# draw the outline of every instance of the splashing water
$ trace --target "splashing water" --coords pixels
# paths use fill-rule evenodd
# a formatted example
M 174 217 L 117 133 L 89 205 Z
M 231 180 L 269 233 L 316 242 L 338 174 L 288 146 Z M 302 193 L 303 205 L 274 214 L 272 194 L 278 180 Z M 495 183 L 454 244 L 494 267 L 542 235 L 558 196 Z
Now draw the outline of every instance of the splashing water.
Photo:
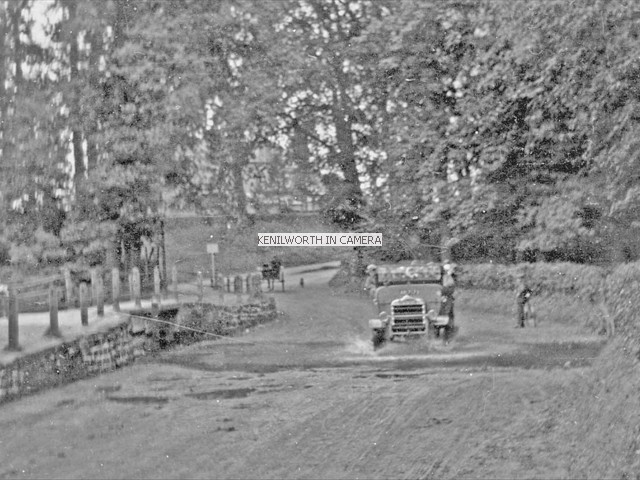
M 375 354 L 371 340 L 367 339 L 367 340 L 360 338 L 355 337 L 349 340 L 346 345 L 346 351 L 351 354 L 368 355 L 373 355 Z

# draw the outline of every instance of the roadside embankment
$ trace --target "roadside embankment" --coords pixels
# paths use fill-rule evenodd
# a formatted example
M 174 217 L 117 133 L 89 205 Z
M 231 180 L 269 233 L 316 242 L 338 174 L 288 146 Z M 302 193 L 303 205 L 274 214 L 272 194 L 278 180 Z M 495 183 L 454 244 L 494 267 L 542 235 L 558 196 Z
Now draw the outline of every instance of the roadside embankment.
M 607 278 L 605 295 L 616 329 L 616 334 L 599 356 L 593 367 L 593 375 L 580 389 L 571 405 L 571 415 L 577 429 L 576 438 L 582 439 L 584 444 L 590 446 L 572 463 L 571 472 L 573 478 L 615 478 L 640 479 L 640 394 L 640 284 L 640 263 L 633 263 L 618 266 Z

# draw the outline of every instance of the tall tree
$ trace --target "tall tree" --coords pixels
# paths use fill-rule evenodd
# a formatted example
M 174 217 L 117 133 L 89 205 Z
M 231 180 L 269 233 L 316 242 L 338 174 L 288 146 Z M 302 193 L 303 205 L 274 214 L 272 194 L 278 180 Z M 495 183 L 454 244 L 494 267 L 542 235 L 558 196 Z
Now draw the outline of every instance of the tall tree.
M 58 189 L 62 187 L 65 177 L 58 150 L 60 125 L 55 105 L 56 99 L 44 66 L 49 60 L 45 50 L 33 38 L 32 4 L 26 1 L 2 3 L 0 18 L 2 25 L 1 39 L 2 93 L 0 100 L 1 130 L 0 183 L 3 233 L 14 246 L 32 245 L 44 236 L 34 236 L 34 231 L 45 230 L 55 235 L 60 231 L 63 215 Z
M 380 129 L 384 124 L 379 119 L 385 112 L 372 76 L 371 65 L 363 56 L 358 43 L 363 32 L 370 23 L 378 21 L 388 12 L 387 3 L 355 0 L 302 0 L 281 3 L 280 22 L 275 25 L 278 32 L 276 47 L 271 52 L 269 65 L 264 66 L 274 72 L 283 91 L 284 105 L 279 114 L 283 132 L 295 132 L 304 134 L 312 147 L 313 159 L 318 170 L 332 171 L 342 179 L 342 189 L 330 205 L 337 213 L 358 210 L 363 203 L 363 184 L 375 177 L 376 163 L 385 158 L 377 142 Z

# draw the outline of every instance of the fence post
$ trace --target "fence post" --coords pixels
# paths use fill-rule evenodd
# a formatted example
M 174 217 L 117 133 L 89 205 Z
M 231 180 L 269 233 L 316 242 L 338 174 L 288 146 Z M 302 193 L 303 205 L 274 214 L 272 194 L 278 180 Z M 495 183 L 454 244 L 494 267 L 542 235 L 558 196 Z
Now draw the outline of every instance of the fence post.
M 101 272 L 96 278 L 96 294 L 97 316 L 104 316 L 104 283 L 103 278 Z
M 242 276 L 238 275 L 237 274 L 234 278 L 234 293 L 237 294 L 242 294 L 243 288 L 243 280 Z
M 133 295 L 134 297 L 135 307 L 141 307 L 141 284 L 140 271 L 138 267 L 133 267 L 132 270 Z
M 82 326 L 88 326 L 88 300 L 89 294 L 88 290 L 87 283 L 83 281 L 80 283 L 79 288 L 80 305 L 81 321 Z
M 159 311 L 161 300 L 161 292 L 160 271 L 158 266 L 155 266 L 153 271 L 154 275 L 154 292 L 152 302 L 152 314 L 155 318 L 159 315 Z
M 61 337 L 61 334 L 59 330 L 58 313 L 58 290 L 53 283 L 51 284 L 49 290 L 49 300 L 50 326 L 46 334 L 47 335 L 55 337 Z
M 90 270 L 90 278 L 91 286 L 89 304 L 90 306 L 97 302 L 98 292 L 98 271 L 95 267 Z
M 120 312 L 120 273 L 118 268 L 114 267 L 112 270 L 112 294 L 113 310 L 116 312 Z
M 211 252 L 211 278 L 212 288 L 217 288 L 217 277 L 215 271 L 215 254 Z
M 203 279 L 203 275 L 201 271 L 198 271 L 197 274 L 198 294 L 198 302 L 202 302 L 203 301 L 204 287 Z
M 153 271 L 154 277 L 154 293 L 157 297 L 158 299 L 158 303 L 160 303 L 161 295 L 161 283 L 160 270 L 158 266 L 155 266 Z
M 177 304 L 179 302 L 178 283 L 178 275 L 177 266 L 174 264 L 172 268 L 171 275 L 172 273 L 172 284 L 174 293 L 174 297 Z
M 262 295 L 262 275 L 260 274 L 254 274 L 252 277 L 252 288 L 253 294 L 256 298 L 260 298 Z
M 65 268 L 63 272 L 65 284 L 65 304 L 67 308 L 73 308 L 73 284 L 70 270 Z
M 19 344 L 19 324 L 18 320 L 19 312 L 19 303 L 17 293 L 14 285 L 10 283 L 8 291 L 8 343 L 7 350 L 14 351 L 22 350 Z
M 260 273 L 258 274 L 256 274 L 256 281 L 255 279 L 256 285 L 256 290 L 258 291 L 258 295 L 261 297 L 263 294 L 263 281 L 262 274 Z

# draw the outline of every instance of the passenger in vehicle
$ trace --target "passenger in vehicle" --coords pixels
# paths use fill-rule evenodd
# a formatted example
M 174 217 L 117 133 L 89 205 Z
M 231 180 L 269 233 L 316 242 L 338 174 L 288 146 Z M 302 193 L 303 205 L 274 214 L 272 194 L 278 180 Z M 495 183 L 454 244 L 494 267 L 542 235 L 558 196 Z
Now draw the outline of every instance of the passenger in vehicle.
M 375 293 L 375 290 L 377 286 L 377 266 L 372 264 L 367 266 L 366 271 L 367 276 L 365 280 L 364 289 L 369 295 L 373 297 Z

